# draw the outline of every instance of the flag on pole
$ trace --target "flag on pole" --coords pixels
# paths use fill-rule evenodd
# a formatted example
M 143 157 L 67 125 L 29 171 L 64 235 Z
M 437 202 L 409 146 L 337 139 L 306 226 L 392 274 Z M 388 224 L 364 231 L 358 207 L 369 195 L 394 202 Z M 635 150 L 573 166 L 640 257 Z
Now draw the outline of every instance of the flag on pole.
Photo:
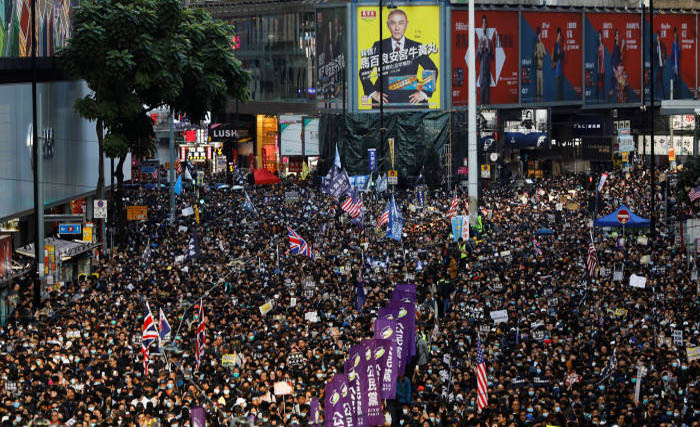
M 188 243 L 188 247 L 187 252 L 185 258 L 187 260 L 199 258 L 200 254 L 200 248 L 199 246 L 197 230 L 194 228 L 193 234 Z
M 587 266 L 589 277 L 594 278 L 597 265 L 597 256 L 596 251 L 593 240 L 591 238 L 591 242 L 589 246 L 588 253 Z
M 533 238 L 533 247 L 535 254 L 536 258 L 537 257 L 541 256 L 543 252 L 542 251 L 537 239 L 538 238 Z
M 150 239 L 150 237 L 147 242 L 147 244 L 143 252 L 142 257 L 145 260 L 149 259 L 151 255 L 152 247 L 151 249 Z
M 616 347 L 615 347 L 606 367 L 605 367 L 601 373 L 601 378 L 597 384 L 599 384 L 603 382 L 612 375 L 616 368 L 617 363 L 616 352 Z
M 698 186 L 690 190 L 689 195 L 689 196 L 691 203 L 700 198 L 700 186 Z
M 363 204 L 362 200 L 359 196 L 356 190 L 354 190 L 352 195 L 347 197 L 343 204 L 341 205 L 341 209 L 346 212 L 354 219 L 358 217 L 362 213 Z
M 178 176 L 178 177 L 174 186 L 174 190 L 175 194 L 180 195 L 182 190 L 182 176 Z
M 357 313 L 361 312 L 366 300 L 366 295 L 362 282 L 358 282 L 357 286 L 356 297 L 356 310 L 359 312 Z
M 421 207 L 425 207 L 425 192 L 424 188 L 421 187 L 416 190 L 417 205 Z
M 205 351 L 205 338 L 206 330 L 204 317 L 203 304 L 203 299 L 200 299 L 199 310 L 199 321 L 196 332 L 196 369 L 199 370 L 200 363 Z
M 182 166 L 179 157 L 177 157 L 174 164 L 174 168 L 176 172 L 177 175 L 180 175 L 182 172 Z
M 340 169 L 342 169 L 341 162 L 341 161 L 338 148 L 336 142 L 335 150 L 334 165 L 336 166 Z
M 313 253 L 310 247 L 305 240 L 290 227 L 288 227 L 288 234 L 289 238 L 290 250 L 293 254 L 305 256 L 314 259 Z
M 303 161 L 302 166 L 302 171 L 300 176 L 301 178 L 301 180 L 305 180 L 309 174 L 310 172 L 310 170 L 306 162 L 307 161 Z
M 451 203 L 450 208 L 448 212 L 448 218 L 452 218 L 453 217 L 457 214 L 457 210 L 459 202 L 458 197 L 457 198 L 456 194 Z
M 376 187 L 376 191 L 380 193 L 387 191 L 388 181 L 388 180 L 385 174 L 380 174 L 380 175 L 377 181 Z
M 483 358 L 483 349 L 481 343 L 480 336 L 477 337 L 477 358 L 476 363 L 477 393 L 478 412 L 479 411 L 488 406 L 488 392 L 485 362 Z
M 394 195 L 392 192 L 390 202 L 389 217 L 387 231 L 387 238 L 393 239 L 399 241 L 402 239 L 404 221 L 402 217 L 399 209 L 395 201 Z
M 186 166 L 185 169 L 185 180 L 187 180 L 192 181 L 193 179 L 192 175 L 191 175 L 189 166 Z
M 245 194 L 245 200 L 243 204 L 243 207 L 246 211 L 254 213 L 255 211 L 254 207 L 250 198 L 247 192 L 247 191 L 243 194 Z
M 607 173 L 603 173 L 600 178 L 597 189 L 597 192 L 600 192 L 603 188 L 606 181 L 608 177 L 608 175 Z
M 161 342 L 165 341 L 166 343 L 170 338 L 171 328 L 168 322 L 162 309 L 162 307 L 159 311 L 159 334 Z
M 156 326 L 148 303 L 146 303 L 147 307 L 147 311 L 144 320 L 142 330 L 142 341 L 141 350 L 143 357 L 144 376 L 148 373 L 149 357 L 149 348 L 152 343 L 160 337 Z
M 388 223 L 389 219 L 390 209 L 390 204 L 388 201 L 384 211 L 380 217 L 378 219 L 377 223 L 377 227 L 380 227 Z

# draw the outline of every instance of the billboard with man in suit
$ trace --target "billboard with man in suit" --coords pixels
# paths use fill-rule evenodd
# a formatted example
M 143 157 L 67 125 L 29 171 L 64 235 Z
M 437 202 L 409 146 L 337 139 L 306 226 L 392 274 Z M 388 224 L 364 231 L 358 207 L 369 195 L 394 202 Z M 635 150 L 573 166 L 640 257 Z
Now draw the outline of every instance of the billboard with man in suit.
M 383 15 L 384 22 L 379 22 L 379 7 L 358 7 L 357 27 L 359 76 L 358 90 L 359 94 L 359 109 L 364 110 L 378 108 L 382 99 L 385 108 L 408 108 L 435 109 L 440 108 L 439 70 L 440 58 L 440 21 L 439 6 L 406 6 L 398 8 L 384 8 Z M 380 25 L 386 26 L 383 30 L 383 40 L 379 38 Z M 380 81 L 380 58 L 382 58 L 382 71 L 383 77 Z

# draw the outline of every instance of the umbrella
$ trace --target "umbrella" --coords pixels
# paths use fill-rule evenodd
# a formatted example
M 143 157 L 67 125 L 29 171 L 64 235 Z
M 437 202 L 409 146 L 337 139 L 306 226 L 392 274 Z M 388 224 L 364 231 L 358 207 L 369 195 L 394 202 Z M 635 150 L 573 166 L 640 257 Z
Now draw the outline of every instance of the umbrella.
M 542 236 L 553 235 L 554 233 L 555 232 L 551 229 L 547 228 L 539 228 L 535 233 L 536 236 Z

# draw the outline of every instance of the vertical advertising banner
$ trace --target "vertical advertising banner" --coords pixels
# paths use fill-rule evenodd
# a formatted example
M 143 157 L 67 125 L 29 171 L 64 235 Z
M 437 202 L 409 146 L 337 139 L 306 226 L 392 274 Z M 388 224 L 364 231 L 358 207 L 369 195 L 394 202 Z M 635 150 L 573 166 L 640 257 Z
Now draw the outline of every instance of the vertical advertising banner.
M 378 109 L 382 98 L 385 108 L 393 109 L 404 108 L 437 109 L 441 108 L 441 100 L 439 72 L 441 50 L 440 43 L 440 19 L 439 6 L 403 6 L 391 9 L 384 7 L 382 19 L 380 23 L 379 7 L 357 7 L 357 41 L 359 72 L 358 93 L 358 106 L 360 110 Z M 383 79 L 379 79 L 380 57 L 382 61 Z M 380 26 L 383 26 L 383 40 L 379 38 Z
M 346 73 L 346 7 L 337 8 L 318 8 L 316 15 L 317 76 L 316 91 L 319 108 L 342 108 L 345 100 L 346 93 L 344 85 Z
M 651 67 L 654 67 L 653 72 L 654 98 L 658 100 L 681 99 L 693 99 L 696 88 L 696 28 L 694 15 L 654 14 L 654 26 L 651 41 L 651 52 L 647 50 L 648 55 L 645 66 L 645 98 L 650 101 Z M 648 50 L 650 41 L 650 34 L 646 31 L 645 42 Z M 649 29 L 648 15 L 645 30 Z
M 624 13 L 587 13 L 585 22 L 586 28 L 585 77 L 585 104 L 599 104 L 641 102 L 642 79 L 641 72 L 642 51 L 641 18 L 640 14 Z
M 582 35 L 581 14 L 561 12 L 523 12 L 520 28 L 521 58 L 521 103 L 579 101 L 582 97 Z
M 475 20 L 477 27 L 475 31 L 476 54 L 475 59 L 477 89 L 476 91 L 478 105 L 518 104 L 518 13 L 507 11 L 475 11 Z M 467 66 L 468 48 L 468 11 L 455 9 L 452 13 L 452 99 L 453 105 L 468 105 L 468 70 Z

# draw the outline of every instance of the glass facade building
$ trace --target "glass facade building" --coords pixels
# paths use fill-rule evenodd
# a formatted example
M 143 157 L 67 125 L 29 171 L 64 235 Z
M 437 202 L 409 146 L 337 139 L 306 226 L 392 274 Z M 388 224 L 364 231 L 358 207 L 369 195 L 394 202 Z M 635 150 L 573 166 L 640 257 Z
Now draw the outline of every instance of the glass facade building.
M 313 102 L 315 97 L 314 79 L 315 35 L 315 12 L 311 10 L 267 15 L 257 15 L 241 17 L 233 17 L 224 19 L 235 27 L 237 35 L 233 42 L 237 57 L 242 61 L 244 68 L 251 73 L 250 96 L 252 101 L 303 102 Z

